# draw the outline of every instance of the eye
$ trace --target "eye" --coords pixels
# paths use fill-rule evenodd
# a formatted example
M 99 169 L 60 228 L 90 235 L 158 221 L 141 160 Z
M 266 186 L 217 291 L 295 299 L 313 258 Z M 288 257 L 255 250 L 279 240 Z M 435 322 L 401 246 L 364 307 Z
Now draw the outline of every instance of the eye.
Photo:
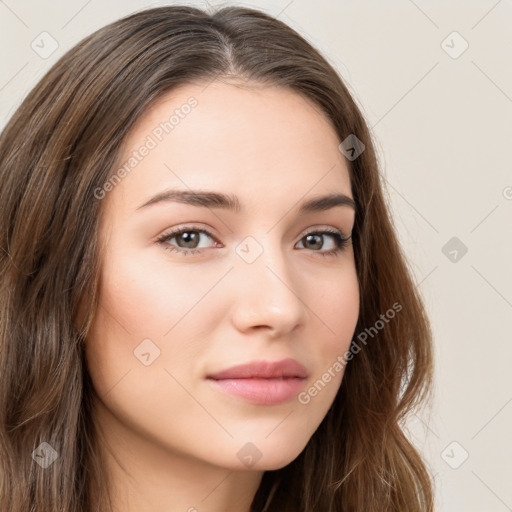
M 180 253 L 184 255 L 202 252 L 198 249 L 205 248 L 200 246 L 201 237 L 206 237 L 215 240 L 209 232 L 204 229 L 192 226 L 187 226 L 163 235 L 156 242 L 163 244 L 164 249 Z M 178 248 L 170 243 L 175 238 L 178 246 Z
M 323 228 L 325 229 L 308 232 L 299 242 L 305 241 L 307 245 L 311 244 L 315 249 L 312 251 L 318 253 L 323 256 L 335 256 L 348 246 L 351 237 L 344 236 L 340 231 L 328 228 Z M 335 241 L 330 244 L 335 246 L 328 250 L 320 251 L 316 250 L 319 246 L 323 247 L 325 238 L 326 236 L 331 238 L 331 241 Z
M 205 229 L 194 226 L 187 226 L 164 234 L 156 240 L 166 249 L 181 254 L 185 256 L 189 254 L 199 254 L 209 245 L 201 246 L 201 238 L 214 240 L 214 247 L 222 247 L 222 245 Z M 304 242 L 308 245 L 312 246 L 311 251 L 323 256 L 335 256 L 348 246 L 351 237 L 343 235 L 339 230 L 328 228 L 309 232 L 301 238 L 298 243 Z M 326 238 L 331 240 L 331 248 L 327 250 L 317 250 L 324 246 Z M 308 248 L 304 246 L 300 248 Z

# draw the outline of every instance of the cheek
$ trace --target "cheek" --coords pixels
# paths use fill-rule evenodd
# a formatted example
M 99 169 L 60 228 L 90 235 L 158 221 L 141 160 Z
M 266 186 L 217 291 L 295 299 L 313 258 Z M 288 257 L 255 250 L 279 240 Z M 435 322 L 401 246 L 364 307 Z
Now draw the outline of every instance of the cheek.
M 326 336 L 324 337 L 326 350 L 331 354 L 346 350 L 350 344 L 357 322 L 359 314 L 359 302 L 360 298 L 358 281 L 355 267 L 348 267 L 342 270 L 339 279 L 326 280 L 327 285 L 322 286 L 322 291 L 317 300 L 318 306 L 318 320 L 324 324 Z
M 322 409 L 325 415 L 333 400 L 341 384 L 346 365 L 339 362 L 345 360 L 345 354 L 348 350 L 353 338 L 359 315 L 359 287 L 355 269 L 346 268 L 338 280 L 332 280 L 328 286 L 323 287 L 321 294 L 317 296 L 315 313 L 318 311 L 314 324 L 324 334 L 315 338 L 315 347 L 311 347 L 311 354 L 316 361 L 315 367 L 316 371 L 307 390 L 309 397 L 314 403 L 313 407 Z M 307 398 L 302 403 L 308 403 Z
M 167 259 L 163 247 L 159 254 L 158 249 L 150 250 L 136 258 L 126 254 L 114 253 L 108 262 L 104 266 L 101 295 L 103 303 L 117 320 L 131 333 L 138 336 L 162 338 L 172 330 L 178 330 L 182 319 L 186 316 L 193 314 L 198 304 L 215 282 L 218 272 L 208 273 L 207 269 L 196 268 L 192 265 L 179 265 Z
M 138 372 L 148 370 L 137 357 L 150 352 L 152 369 L 173 368 L 187 369 L 200 351 L 205 335 L 222 316 L 219 311 L 220 303 L 212 300 L 207 294 L 218 279 L 219 271 L 210 276 L 205 270 L 193 269 L 193 265 L 182 266 L 169 263 L 164 255 L 148 250 L 146 256 L 135 258 L 112 248 L 103 262 L 99 293 L 100 303 L 88 337 L 87 354 L 91 373 L 99 390 L 106 391 L 128 371 L 132 372 L 130 379 Z

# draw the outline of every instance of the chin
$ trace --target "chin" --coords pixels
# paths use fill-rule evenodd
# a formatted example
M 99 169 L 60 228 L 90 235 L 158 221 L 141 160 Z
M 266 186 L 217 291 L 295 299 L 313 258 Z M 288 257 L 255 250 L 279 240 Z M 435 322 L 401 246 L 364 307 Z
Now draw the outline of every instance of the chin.
M 237 457 L 242 461 L 242 469 L 260 471 L 268 471 L 281 469 L 291 463 L 302 453 L 305 445 L 287 446 L 283 441 L 274 443 L 268 443 L 263 446 L 256 446 L 248 443 L 237 453 Z M 253 462 L 251 463 L 250 455 L 253 455 Z M 237 469 L 241 469 L 239 464 Z

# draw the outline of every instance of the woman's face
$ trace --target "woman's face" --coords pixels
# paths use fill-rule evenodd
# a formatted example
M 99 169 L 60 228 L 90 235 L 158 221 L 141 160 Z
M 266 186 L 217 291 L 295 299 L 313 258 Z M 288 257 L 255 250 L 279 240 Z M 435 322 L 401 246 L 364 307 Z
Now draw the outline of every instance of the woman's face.
M 146 113 L 125 141 L 117 175 L 96 195 L 106 202 L 99 235 L 105 246 L 101 262 L 100 305 L 87 340 L 87 362 L 99 400 L 97 416 L 115 437 L 131 447 L 152 445 L 164 456 L 181 457 L 225 468 L 265 470 L 283 467 L 299 455 L 327 413 L 340 386 L 343 372 L 336 363 L 349 347 L 359 314 L 358 284 L 351 240 L 345 245 L 338 240 L 351 234 L 356 211 L 342 201 L 326 201 L 304 208 L 313 199 L 335 194 L 353 198 L 346 160 L 338 148 L 340 141 L 326 118 L 317 108 L 296 93 L 281 88 L 241 87 L 215 81 L 210 85 L 189 85 L 173 91 Z M 262 366 L 216 380 L 208 377 L 235 366 L 253 362 L 278 362 L 290 358 L 303 367 L 303 375 L 293 366 L 274 368 L 276 374 L 257 374 L 273 368 Z M 151 201 L 166 192 L 174 194 Z

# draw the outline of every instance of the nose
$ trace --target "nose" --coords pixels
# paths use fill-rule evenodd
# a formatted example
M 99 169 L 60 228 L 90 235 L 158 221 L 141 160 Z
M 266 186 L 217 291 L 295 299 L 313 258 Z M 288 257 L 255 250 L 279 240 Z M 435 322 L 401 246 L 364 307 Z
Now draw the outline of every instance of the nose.
M 235 281 L 233 298 L 232 321 L 236 328 L 242 332 L 248 332 L 252 330 L 266 330 L 273 339 L 284 336 L 305 323 L 308 317 L 307 298 L 303 296 L 304 289 L 301 285 L 300 275 L 296 273 L 280 249 L 271 251 L 266 247 L 256 260 L 250 263 L 243 259 L 238 257 L 232 277 Z

